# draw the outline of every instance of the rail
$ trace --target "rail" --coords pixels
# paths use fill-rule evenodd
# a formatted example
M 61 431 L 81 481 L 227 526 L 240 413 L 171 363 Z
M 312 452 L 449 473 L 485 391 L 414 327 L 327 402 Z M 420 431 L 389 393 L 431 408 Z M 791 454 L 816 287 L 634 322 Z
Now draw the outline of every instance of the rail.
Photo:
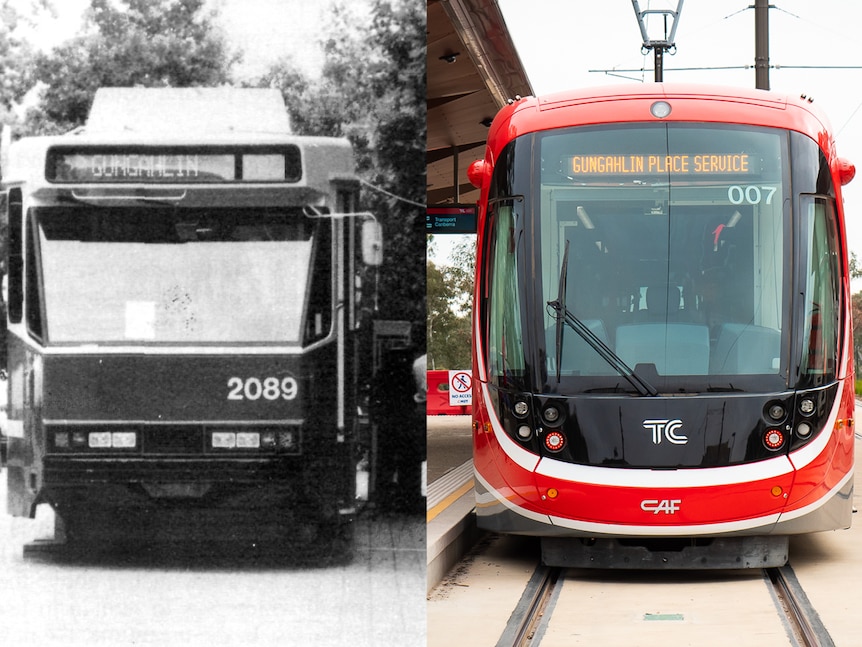
M 801 647 L 834 647 L 835 645 L 828 632 L 805 594 L 792 569 L 788 564 L 782 567 L 765 569 L 764 574 L 771 586 L 779 607 L 783 612 L 791 632 Z
M 556 589 L 562 569 L 558 567 L 549 567 L 540 564 L 534 572 L 509 620 L 505 629 L 496 647 L 523 647 L 530 644 L 548 605 Z

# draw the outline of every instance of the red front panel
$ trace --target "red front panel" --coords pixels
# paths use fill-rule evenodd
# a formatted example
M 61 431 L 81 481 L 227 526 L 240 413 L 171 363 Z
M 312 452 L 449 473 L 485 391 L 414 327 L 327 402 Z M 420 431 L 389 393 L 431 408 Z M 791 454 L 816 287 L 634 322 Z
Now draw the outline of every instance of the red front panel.
M 477 407 L 474 430 L 474 465 L 480 480 L 489 492 L 480 498 L 477 509 L 481 526 L 485 515 L 499 514 L 502 509 L 535 522 L 529 534 L 559 534 L 562 527 L 577 535 L 684 535 L 768 532 L 785 516 L 792 519 L 816 511 L 845 487 L 853 469 L 852 392 L 847 388 L 821 441 L 787 457 L 781 456 L 769 461 L 722 468 L 675 470 L 622 469 L 571 465 L 528 457 L 494 429 L 493 412 L 485 407 Z

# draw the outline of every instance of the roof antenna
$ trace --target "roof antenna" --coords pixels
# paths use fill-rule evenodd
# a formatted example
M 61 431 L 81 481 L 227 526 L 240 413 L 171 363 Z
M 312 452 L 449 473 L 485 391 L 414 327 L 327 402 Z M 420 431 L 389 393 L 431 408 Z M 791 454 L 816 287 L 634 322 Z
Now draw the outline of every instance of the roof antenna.
M 655 82 L 663 82 L 663 57 L 665 51 L 669 51 L 672 56 L 676 52 L 675 37 L 676 29 L 683 4 L 683 0 L 678 0 L 676 11 L 668 9 L 649 9 L 641 11 L 637 0 L 631 0 L 638 21 L 643 42 L 642 50 L 644 54 L 650 50 L 654 51 L 654 60 Z M 664 38 L 660 40 L 651 40 L 648 36 L 645 23 L 645 17 L 649 14 L 658 14 L 664 17 Z M 668 32 L 668 18 L 672 19 L 670 29 Z

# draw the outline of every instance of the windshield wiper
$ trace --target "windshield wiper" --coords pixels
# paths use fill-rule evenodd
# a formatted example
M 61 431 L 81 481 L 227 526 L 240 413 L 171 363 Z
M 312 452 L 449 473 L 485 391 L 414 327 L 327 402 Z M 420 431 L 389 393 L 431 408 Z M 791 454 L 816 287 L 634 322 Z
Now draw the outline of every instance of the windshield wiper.
M 567 324 L 603 359 L 634 387 L 641 396 L 655 396 L 659 393 L 651 384 L 636 374 L 633 370 L 579 319 L 566 307 L 566 281 L 569 247 L 570 241 L 566 240 L 560 275 L 557 299 L 546 304 L 556 312 L 556 372 L 557 382 L 560 382 L 563 338 L 563 325 Z

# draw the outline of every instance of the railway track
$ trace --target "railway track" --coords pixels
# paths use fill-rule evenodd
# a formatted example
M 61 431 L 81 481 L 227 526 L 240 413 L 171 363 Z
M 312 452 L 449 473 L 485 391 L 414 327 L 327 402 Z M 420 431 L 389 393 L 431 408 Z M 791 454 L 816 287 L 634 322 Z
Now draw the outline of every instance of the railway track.
M 545 615 L 563 569 L 556 567 L 549 567 L 540 564 L 529 581 L 521 598 L 507 625 L 506 629 L 498 642 L 496 647 L 523 647 L 534 644 L 533 640 L 540 622 Z
M 767 580 L 771 585 L 771 589 L 775 596 L 777 605 L 783 613 L 790 633 L 801 647 L 834 647 L 835 644 L 804 592 L 790 566 L 785 567 L 765 569 L 764 573 Z
M 790 643 L 796 647 L 836 647 L 834 642 L 804 592 L 792 569 L 788 566 L 763 569 L 763 577 L 787 632 Z M 541 645 L 542 637 L 541 627 L 546 626 L 554 611 L 555 592 L 567 582 L 564 569 L 539 565 L 532 575 L 496 647 L 524 647 Z

